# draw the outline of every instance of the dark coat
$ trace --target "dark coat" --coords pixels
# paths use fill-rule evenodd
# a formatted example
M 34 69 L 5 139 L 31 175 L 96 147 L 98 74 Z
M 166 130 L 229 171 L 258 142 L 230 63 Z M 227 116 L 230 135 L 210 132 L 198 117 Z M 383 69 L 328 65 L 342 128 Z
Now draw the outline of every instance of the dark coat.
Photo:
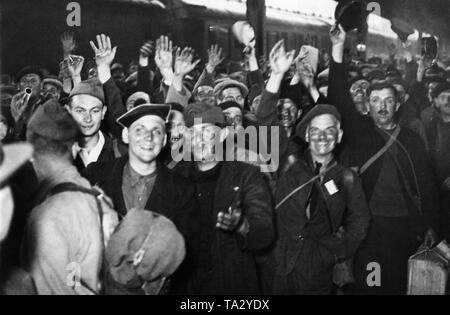
M 161 163 L 157 162 L 157 176 L 155 184 L 146 206 L 146 210 L 148 210 L 159 213 L 174 221 L 178 228 L 182 227 L 189 220 L 195 209 L 195 205 L 194 190 L 191 183 L 166 167 Z M 87 178 L 93 185 L 98 185 L 113 201 L 115 209 L 121 217 L 125 216 L 127 212 L 123 195 L 122 188 L 123 170 L 128 160 L 128 156 L 124 156 L 109 162 L 99 162 L 89 165 L 87 169 L 83 172 L 83 176 Z
M 258 168 L 241 162 L 223 162 L 216 188 L 214 199 L 213 217 L 217 217 L 219 212 L 227 212 L 230 206 L 239 200 L 245 216 L 249 222 L 250 230 L 245 238 L 236 233 L 229 233 L 216 229 L 214 240 L 211 240 L 213 265 L 212 276 L 212 286 L 210 294 L 256 294 L 261 293 L 261 289 L 256 264 L 256 253 L 270 246 L 274 239 L 274 230 L 272 206 L 270 191 L 265 178 Z M 179 170 L 184 176 L 191 178 L 193 174 L 195 165 L 192 163 Z M 195 293 L 195 278 L 193 282 L 194 292 L 189 293 Z M 234 187 L 240 187 L 237 192 Z M 201 269 L 196 272 L 203 272 Z
M 422 237 L 426 229 L 437 226 L 437 211 L 439 207 L 436 180 L 434 176 L 425 146 L 417 134 L 406 128 L 402 128 L 397 140 L 401 144 L 396 157 L 407 182 L 401 180 L 405 198 L 408 204 L 409 216 L 415 232 Z M 332 104 L 338 108 L 343 118 L 344 140 L 347 149 L 346 154 L 342 159 L 343 164 L 350 167 L 361 167 L 385 145 L 386 141 L 378 131 L 371 117 L 359 115 L 348 96 L 349 89 L 345 80 L 346 76 L 343 64 L 338 64 L 332 61 L 330 69 L 330 79 L 329 98 Z M 382 169 L 384 159 L 380 158 L 362 175 L 363 188 L 368 201 L 370 200 Z M 407 185 L 413 196 L 408 195 L 405 185 Z M 414 199 L 420 200 L 421 207 L 418 207 Z
M 146 206 L 146 210 L 148 210 L 159 213 L 172 220 L 185 238 L 187 250 L 186 258 L 180 270 L 187 268 L 193 263 L 193 255 L 197 250 L 196 246 L 197 244 L 196 237 L 199 226 L 195 214 L 197 209 L 197 205 L 193 185 L 186 179 L 169 169 L 161 163 L 157 161 L 157 176 L 155 184 Z M 83 172 L 83 176 L 87 178 L 93 185 L 98 185 L 113 201 L 115 210 L 118 212 L 120 217 L 126 216 L 127 211 L 123 195 L 122 188 L 123 170 L 128 160 L 128 156 L 124 156 L 110 162 L 92 164 Z
M 99 156 L 97 162 L 101 162 L 101 163 L 113 161 L 115 159 L 120 156 L 120 152 L 115 152 L 119 150 L 118 149 L 114 150 L 114 140 L 110 137 L 104 133 L 105 143 Z M 75 165 L 77 169 L 80 173 L 86 168 L 83 162 L 80 158 L 78 163 L 76 158 L 75 160 Z
M 317 197 L 325 202 L 317 202 L 317 207 L 308 221 L 306 214 L 307 201 L 315 184 L 311 183 L 295 194 L 276 210 L 278 232 L 279 236 L 276 247 L 276 258 L 277 264 L 275 282 L 275 293 L 313 293 L 312 288 L 331 287 L 331 269 L 338 259 L 342 260 L 352 257 L 365 237 L 369 224 L 369 211 L 362 188 L 361 181 L 352 171 L 334 162 L 336 165 L 327 172 L 322 180 L 322 184 L 316 183 L 321 188 Z M 309 154 L 296 161 L 280 179 L 277 186 L 276 200 L 278 204 L 294 190 L 314 177 L 314 167 Z M 279 285 L 277 281 L 287 283 L 293 272 L 302 274 L 294 276 L 305 280 L 295 285 Z M 331 196 L 324 185 L 332 180 L 339 191 Z M 339 239 L 336 235 L 340 227 L 345 227 L 345 237 Z M 323 214 L 328 212 L 329 218 Z M 324 278 L 326 273 L 330 276 Z M 308 264 L 311 268 L 305 268 Z M 299 264 L 304 266 L 295 266 Z

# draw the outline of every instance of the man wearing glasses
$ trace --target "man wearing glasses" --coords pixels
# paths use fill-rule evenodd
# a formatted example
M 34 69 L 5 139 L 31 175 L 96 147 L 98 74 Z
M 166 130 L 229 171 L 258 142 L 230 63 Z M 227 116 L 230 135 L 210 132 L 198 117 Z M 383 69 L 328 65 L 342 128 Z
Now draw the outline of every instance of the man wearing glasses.
M 355 274 L 357 283 L 354 288 L 354 293 L 363 294 L 403 294 L 407 286 L 407 266 L 408 258 L 417 251 L 420 245 L 431 246 L 436 242 L 436 237 L 433 229 L 436 225 L 439 206 L 435 180 L 423 141 L 416 133 L 406 128 L 401 128 L 394 119 L 395 113 L 401 108 L 395 87 L 386 82 L 373 83 L 367 91 L 369 103 L 369 115 L 363 116 L 353 107 L 346 85 L 346 76 L 343 63 L 344 47 L 346 35 L 341 26 L 331 31 L 332 51 L 332 61 L 330 71 L 330 102 L 336 105 L 342 115 L 346 146 L 348 150 L 346 156 L 343 160 L 344 165 L 354 167 L 359 170 L 372 218 L 367 238 L 357 253 L 355 259 Z

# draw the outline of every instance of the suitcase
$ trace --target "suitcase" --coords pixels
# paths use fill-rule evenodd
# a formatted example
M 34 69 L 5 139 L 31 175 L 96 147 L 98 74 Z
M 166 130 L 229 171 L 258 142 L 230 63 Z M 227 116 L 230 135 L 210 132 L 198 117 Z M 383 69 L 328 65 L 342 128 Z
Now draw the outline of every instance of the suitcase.
M 432 249 L 420 249 L 418 253 L 410 257 L 408 264 L 408 282 L 407 295 L 445 295 L 446 291 L 449 272 L 450 258 L 450 246 L 444 241 L 436 247 Z

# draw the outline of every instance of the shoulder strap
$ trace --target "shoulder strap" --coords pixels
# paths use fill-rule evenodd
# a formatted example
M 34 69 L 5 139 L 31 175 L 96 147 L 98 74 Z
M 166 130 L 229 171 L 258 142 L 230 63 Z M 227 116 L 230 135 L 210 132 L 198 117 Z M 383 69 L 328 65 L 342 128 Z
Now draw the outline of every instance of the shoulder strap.
M 376 162 L 380 157 L 384 155 L 390 147 L 391 147 L 398 137 L 401 129 L 399 125 L 391 136 L 388 142 L 374 155 L 361 167 L 359 171 L 359 175 L 361 175 L 366 172 L 368 168 Z
M 47 197 L 50 197 L 57 194 L 65 192 L 80 192 L 92 195 L 92 196 L 97 197 L 101 195 L 101 194 L 98 190 L 94 189 L 89 189 L 74 183 L 68 182 L 64 183 L 61 183 L 54 187 L 47 193 Z
M 333 163 L 332 165 L 327 168 L 327 169 L 315 176 L 311 178 L 311 179 L 299 186 L 291 192 L 283 199 L 276 205 L 275 210 L 277 210 L 287 201 L 298 192 L 300 191 L 310 184 L 315 182 L 315 181 L 323 176 L 329 171 L 336 166 L 337 166 L 337 163 Z

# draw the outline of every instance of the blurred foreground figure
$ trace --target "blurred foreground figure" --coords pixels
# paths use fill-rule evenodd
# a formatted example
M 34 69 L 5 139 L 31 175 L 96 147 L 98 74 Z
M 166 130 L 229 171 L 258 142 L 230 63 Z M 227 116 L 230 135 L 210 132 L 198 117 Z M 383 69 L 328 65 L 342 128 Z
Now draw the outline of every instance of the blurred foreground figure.
M 111 234 L 118 222 L 117 215 L 112 209 L 110 201 L 98 190 L 93 190 L 88 181 L 81 177 L 73 164 L 71 151 L 77 135 L 77 125 L 66 109 L 56 102 L 50 101 L 37 109 L 28 124 L 27 139 L 35 148 L 34 158 L 32 162 L 38 178 L 40 187 L 37 204 L 30 215 L 26 228 L 23 247 L 23 265 L 26 271 L 30 273 L 35 283 L 38 294 L 70 295 L 75 294 L 99 294 L 102 289 L 102 269 L 104 248 Z
M 28 144 L 15 144 L 4 146 L 0 145 L 0 220 L 0 248 L 1 250 L 1 245 L 8 233 L 11 221 L 13 216 L 14 204 L 12 193 L 8 184 L 8 180 L 14 172 L 30 158 L 32 154 L 32 147 Z M 0 294 L 4 293 L 3 290 L 4 278 L 1 259 L 2 257 L 0 251 Z

